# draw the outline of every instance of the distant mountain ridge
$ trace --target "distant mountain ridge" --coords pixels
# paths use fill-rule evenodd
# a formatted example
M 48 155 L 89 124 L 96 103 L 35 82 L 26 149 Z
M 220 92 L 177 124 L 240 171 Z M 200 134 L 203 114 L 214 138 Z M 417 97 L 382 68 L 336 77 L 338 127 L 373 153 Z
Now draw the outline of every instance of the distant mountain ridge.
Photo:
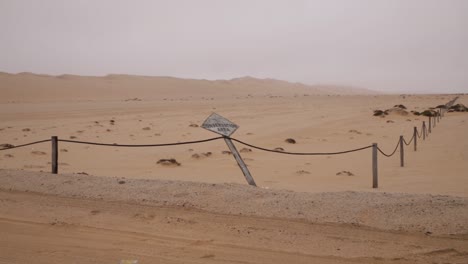
M 157 99 L 168 97 L 187 97 L 206 96 L 219 97 L 240 96 L 249 94 L 254 95 L 280 95 L 284 96 L 297 94 L 320 95 L 342 95 L 365 94 L 376 94 L 377 92 L 365 89 L 348 86 L 326 85 L 309 85 L 268 78 L 262 79 L 249 76 L 223 80 L 189 79 L 165 76 L 148 76 L 117 74 L 109 74 L 105 76 L 85 76 L 66 74 L 56 76 L 26 72 L 14 74 L 0 72 L 0 91 L 2 95 L 1 101 L 19 101 L 80 100 L 96 100 L 101 99 L 112 100 L 138 97 L 149 99 Z

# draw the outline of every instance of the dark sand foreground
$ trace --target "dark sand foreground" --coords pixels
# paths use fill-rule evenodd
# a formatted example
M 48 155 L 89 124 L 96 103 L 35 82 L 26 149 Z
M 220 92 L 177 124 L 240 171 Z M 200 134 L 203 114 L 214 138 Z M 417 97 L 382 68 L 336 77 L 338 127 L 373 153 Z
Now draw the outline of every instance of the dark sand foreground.
M 311 193 L 261 189 L 239 184 L 217 184 L 139 179 L 127 179 L 81 175 L 54 175 L 46 173 L 0 170 L 0 233 L 0 247 L 2 263 L 84 263 L 117 263 L 121 259 L 136 259 L 143 263 L 163 262 L 168 263 L 235 263 L 283 263 L 288 260 L 297 263 L 465 263 L 468 255 L 468 198 L 437 195 L 375 193 L 363 192 Z

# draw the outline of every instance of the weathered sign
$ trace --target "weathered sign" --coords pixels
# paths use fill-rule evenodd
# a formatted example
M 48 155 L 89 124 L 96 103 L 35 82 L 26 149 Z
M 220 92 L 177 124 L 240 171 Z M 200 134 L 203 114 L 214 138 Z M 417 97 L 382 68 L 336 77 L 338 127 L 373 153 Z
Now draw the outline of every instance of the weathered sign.
M 208 117 L 202 125 L 202 127 L 213 132 L 229 137 L 231 135 L 240 127 L 227 119 L 215 113 L 213 113 Z
M 233 134 L 239 127 L 239 126 L 233 123 L 227 119 L 215 113 L 213 113 L 208 117 L 202 125 L 202 127 L 208 130 L 225 136 L 224 140 L 229 148 L 234 157 L 243 173 L 248 183 L 253 186 L 256 186 L 256 184 L 248 169 L 246 164 L 242 159 L 234 144 L 229 136 Z

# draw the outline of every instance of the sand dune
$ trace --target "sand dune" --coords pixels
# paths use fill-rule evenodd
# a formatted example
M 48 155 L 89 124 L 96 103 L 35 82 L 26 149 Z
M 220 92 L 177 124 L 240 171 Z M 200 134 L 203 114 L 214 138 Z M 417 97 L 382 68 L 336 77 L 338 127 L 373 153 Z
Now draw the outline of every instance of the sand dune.
M 215 81 L 162 77 L 124 75 L 109 75 L 101 77 L 93 76 L 62 75 L 56 76 L 42 75 L 30 73 L 22 73 L 16 74 L 0 73 L 0 90 L 2 94 L 0 102 L 29 102 L 48 101 L 125 100 L 137 98 L 144 100 L 165 99 L 185 99 L 206 97 L 210 99 L 214 97 L 221 98 L 252 95 L 279 96 L 294 93 L 299 95 L 308 94 L 365 94 L 376 93 L 368 90 L 351 87 L 308 85 L 271 79 L 260 79 L 249 77 L 237 78 L 229 80 L 219 80 Z
M 416 152 L 412 145 L 405 147 L 405 167 L 400 167 L 399 152 L 390 159 L 378 154 L 379 189 L 372 189 L 371 149 L 342 155 L 296 156 L 268 152 L 235 143 L 260 189 L 249 187 L 225 143 L 221 140 L 192 145 L 151 148 L 119 148 L 59 142 L 59 175 L 50 175 L 51 147 L 49 142 L 0 152 L 0 232 L 7 235 L 0 236 L 0 261 L 20 263 L 63 263 L 78 259 L 87 262 L 91 260 L 117 263 L 122 258 L 139 259 L 143 263 L 163 262 L 168 263 L 240 262 L 245 263 L 428 263 L 463 263 L 468 253 L 467 226 L 468 143 L 466 136 L 468 113 L 454 112 L 444 116 L 425 140 L 419 139 Z M 262 80 L 249 77 L 215 81 L 121 75 L 94 77 L 66 75 L 56 76 L 1 73 L 0 78 L 0 146 L 8 147 L 56 136 L 60 138 L 114 144 L 151 144 L 199 140 L 219 136 L 199 127 L 213 111 L 240 125 L 233 137 L 248 143 L 285 152 L 333 152 L 363 147 L 375 143 L 387 153 L 393 150 L 401 134 L 409 141 L 416 126 L 420 130 L 423 120 L 428 126 L 428 117 L 414 115 L 411 111 L 422 111 L 450 101 L 455 95 L 382 95 L 378 94 L 342 95 L 343 89 L 352 94 L 357 91 L 343 87 L 309 86 L 268 79 Z M 391 109 L 396 105 L 405 105 L 405 112 L 374 116 L 374 110 Z M 462 94 L 457 102 L 468 105 L 468 96 Z

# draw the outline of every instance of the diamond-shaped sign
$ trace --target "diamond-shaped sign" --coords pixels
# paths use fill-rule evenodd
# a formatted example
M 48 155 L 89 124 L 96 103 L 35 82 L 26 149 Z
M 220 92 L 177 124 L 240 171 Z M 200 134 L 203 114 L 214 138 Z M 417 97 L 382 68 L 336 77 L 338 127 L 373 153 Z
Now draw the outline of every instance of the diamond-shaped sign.
M 213 113 L 208 117 L 202 125 L 202 127 L 213 132 L 220 134 L 224 136 L 228 136 L 228 137 L 234 133 L 239 127 L 239 126 L 233 123 L 227 119 L 215 113 Z

